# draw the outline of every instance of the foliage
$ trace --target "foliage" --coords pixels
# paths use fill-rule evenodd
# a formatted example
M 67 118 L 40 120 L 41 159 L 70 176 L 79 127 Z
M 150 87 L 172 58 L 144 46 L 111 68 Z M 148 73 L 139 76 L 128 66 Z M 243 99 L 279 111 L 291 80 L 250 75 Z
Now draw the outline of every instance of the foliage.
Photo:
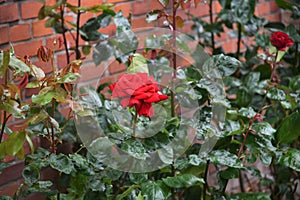
M 57 1 L 53 6 L 44 5 L 39 12 L 39 19 L 46 19 L 46 25 L 53 28 L 57 33 L 62 34 L 68 63 L 62 70 L 56 70 L 54 58 L 55 50 L 43 46 L 38 49 L 38 58 L 44 62 L 50 62 L 53 71 L 46 75 L 40 67 L 33 65 L 28 57 L 18 58 L 13 49 L 0 51 L 0 76 L 5 82 L 0 84 L 1 107 L 0 160 L 8 155 L 24 159 L 25 165 L 22 175 L 24 181 L 15 193 L 14 199 L 20 199 L 34 193 L 41 192 L 49 199 L 238 199 L 299 199 L 300 159 L 299 139 L 300 133 L 300 54 L 299 49 L 300 31 L 294 24 L 270 23 L 265 19 L 255 16 L 256 0 L 219 0 L 222 9 L 213 20 L 213 1 L 209 1 L 210 11 L 210 23 L 194 16 L 190 16 L 193 21 L 194 39 L 203 46 L 211 48 L 211 57 L 200 54 L 201 49 L 191 49 L 181 37 L 176 38 L 176 34 L 165 34 L 159 37 L 152 35 L 145 40 L 146 50 L 141 53 L 136 51 L 139 44 L 137 37 L 131 29 L 130 21 L 123 16 L 122 12 L 116 13 L 111 9 L 113 5 L 104 4 L 88 8 L 70 4 L 66 1 Z M 81 53 L 89 54 L 93 46 L 93 62 L 98 65 L 113 56 L 119 61 L 126 64 L 128 73 L 147 73 L 157 81 L 167 73 L 181 81 L 175 84 L 171 77 L 169 86 L 154 91 L 168 95 L 168 100 L 150 102 L 165 109 L 166 113 L 160 112 L 156 121 L 144 116 L 137 116 L 138 105 L 121 107 L 119 102 L 125 99 L 109 99 L 103 92 L 108 84 L 100 85 L 97 89 L 85 88 L 80 99 L 73 99 L 73 87 L 80 75 L 80 67 L 83 59 Z M 165 9 L 151 11 L 145 17 L 148 23 L 163 18 L 172 32 L 185 25 L 184 20 L 176 13 L 180 9 L 186 10 L 192 5 L 201 6 L 200 1 L 172 1 L 158 0 Z M 130 169 L 141 169 L 131 164 L 124 173 L 105 164 L 114 156 L 124 160 L 125 165 L 132 162 L 126 158 L 134 158 L 145 160 L 143 168 L 147 165 L 147 157 L 159 149 L 157 155 L 163 167 L 156 170 L 134 173 Z M 237 38 L 237 51 L 225 54 L 224 50 L 216 44 L 215 37 L 224 32 L 224 27 L 231 30 L 228 33 Z M 164 51 L 170 44 L 192 54 L 196 63 L 188 67 L 180 68 L 176 65 L 176 54 Z M 285 32 L 295 44 L 284 49 L 276 49 L 269 41 L 271 32 Z M 77 137 L 72 112 L 90 125 L 86 137 L 81 143 Z M 292 18 L 299 19 L 299 4 L 295 1 L 275 0 L 279 7 L 291 11 Z M 109 37 L 97 30 L 110 24 L 116 24 L 116 37 L 104 40 Z M 6 125 L 11 117 L 23 119 L 23 123 L 19 131 L 13 131 Z M 32 95 L 30 103 L 22 101 L 22 91 L 26 88 L 37 88 L 37 93 Z M 45 138 L 48 142 L 48 148 L 34 147 L 31 137 Z M 76 33 L 74 49 L 67 49 L 66 32 Z M 238 192 L 229 192 L 227 187 L 229 180 L 238 179 L 240 188 Z M 49 168 L 56 172 L 56 181 L 41 178 L 44 170 Z M 80 15 L 84 12 L 90 12 L 96 15 L 80 27 L 79 23 Z M 76 22 L 65 22 L 64 17 L 66 7 L 78 17 Z M 187 118 L 183 113 L 178 113 L 178 106 L 193 110 L 195 104 L 200 108 Z M 93 126 L 100 127 L 108 138 L 93 138 Z M 185 149 L 188 139 L 181 135 L 187 135 L 191 128 L 195 133 L 191 147 Z M 226 111 L 225 115 L 220 115 L 219 122 L 213 124 L 215 117 L 215 107 Z M 61 105 L 68 105 L 70 109 L 67 117 L 58 112 Z M 216 183 L 211 185 L 208 180 L 213 177 L 209 170 L 212 166 L 216 171 Z M 256 44 L 241 49 L 241 44 L 251 37 Z M 74 146 L 69 152 L 60 151 L 58 147 L 70 143 Z M 146 138 L 141 137 L 157 127 L 159 132 Z M 31 154 L 25 156 L 24 145 L 27 141 L 31 149 Z M 78 42 L 80 37 L 91 44 L 80 47 Z M 70 61 L 69 51 L 76 52 L 76 60 Z M 0 173 L 9 165 L 4 162 L 0 162 Z M 186 152 L 177 158 L 175 149 Z M 113 147 L 117 147 L 130 156 L 126 157 Z M 167 145 L 175 140 L 178 144 L 175 148 Z M 90 146 L 97 150 L 104 150 L 99 152 L 87 151 Z M 17 77 L 21 80 L 19 85 L 14 83 Z M 170 5 L 173 12 L 169 14 L 167 9 Z M 3 195 L 0 199 L 12 199 Z M 251 184 L 251 180 L 256 180 L 256 185 Z M 158 70 L 149 66 L 160 66 Z M 163 122 L 161 127 L 155 122 Z M 265 168 L 258 167 L 261 163 Z M 120 118 L 123 123 L 117 123 Z M 112 115 L 116 111 L 119 115 Z

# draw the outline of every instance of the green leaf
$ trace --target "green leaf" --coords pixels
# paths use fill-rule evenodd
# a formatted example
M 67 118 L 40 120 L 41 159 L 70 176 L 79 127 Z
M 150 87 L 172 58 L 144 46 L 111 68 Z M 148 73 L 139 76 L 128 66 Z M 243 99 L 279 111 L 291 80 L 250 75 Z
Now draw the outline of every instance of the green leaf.
M 84 55 L 89 55 L 91 51 L 91 46 L 89 45 L 86 45 L 82 46 L 82 51 Z
M 163 190 L 158 183 L 150 181 L 146 182 L 141 185 L 141 192 L 144 198 L 144 199 L 155 200 L 162 200 L 166 199 L 166 197 Z
M 67 73 L 67 74 L 57 80 L 58 83 L 74 83 L 78 78 L 79 76 L 80 78 L 80 74 L 76 73 Z
M 9 50 L 5 51 L 0 51 L 0 78 L 2 78 L 4 76 L 9 65 L 10 59 L 10 55 Z
M 276 3 L 280 8 L 292 10 L 293 8 L 293 4 L 285 0 L 275 0 Z
M 11 66 L 12 67 L 15 74 L 23 73 L 27 73 L 30 72 L 30 69 L 25 63 L 14 56 L 11 56 L 10 59 L 9 66 Z
M 290 88 L 294 91 L 299 90 L 300 88 L 300 75 L 298 75 L 294 77 L 290 80 L 289 87 Z
M 174 177 L 170 177 L 164 178 L 162 179 L 163 183 L 172 188 L 180 188 L 189 187 L 198 184 L 203 184 L 204 182 L 205 181 L 201 178 L 199 178 L 191 174 L 182 174 L 184 175 L 179 175 Z
M 17 118 L 24 117 L 24 114 L 23 114 L 21 109 L 18 107 L 20 106 L 18 102 L 14 100 L 9 99 L 6 101 L 4 101 L 2 107 L 1 105 L 0 108 L 1 108 L 10 114 L 11 114 L 15 117 Z
M 0 196 L 0 200 L 12 200 L 14 199 L 9 196 Z
M 271 200 L 270 196 L 267 194 L 260 192 L 262 193 L 241 193 L 235 194 L 230 196 L 230 200 Z
M 235 168 L 226 168 L 228 169 L 219 172 L 220 177 L 223 179 L 234 179 L 239 177 L 239 170 Z
M 274 135 L 273 135 L 276 131 L 269 123 L 265 122 L 260 122 L 262 123 L 256 123 L 251 126 L 251 129 L 255 131 L 256 131 L 256 133 L 269 136 L 270 136 L 272 139 Z
M 276 134 L 277 138 L 279 143 L 290 143 L 296 140 L 300 135 L 300 113 L 296 112 L 293 113 L 285 118 L 279 128 Z
M 159 0 L 160 3 L 165 7 L 169 4 L 169 0 Z
M 49 159 L 50 165 L 52 168 L 57 170 L 66 174 L 69 174 L 75 170 L 72 162 L 66 155 L 60 154 L 57 155 L 53 154 L 52 153 Z
M 32 185 L 37 182 L 40 178 L 40 175 L 39 170 L 36 166 L 32 165 L 28 165 L 30 166 L 25 167 L 22 173 L 22 175 L 24 179 L 27 184 Z
M 40 91 L 37 95 L 32 95 L 32 102 L 35 103 L 43 105 L 45 105 L 51 102 L 52 98 L 55 96 L 55 92 L 53 87 L 46 87 L 41 90 Z
M 45 76 L 45 75 L 44 71 L 40 68 L 36 67 L 35 65 L 31 65 L 33 71 L 31 73 L 32 76 L 36 77 L 36 78 L 38 81 L 43 79 Z
M 93 60 L 96 66 L 97 66 L 102 62 L 108 60 L 113 54 L 113 48 L 109 45 L 107 41 L 105 41 L 96 45 L 93 51 Z
M 296 149 L 292 148 L 290 148 L 286 151 L 280 152 L 278 152 L 279 156 L 278 155 L 279 163 L 287 167 L 289 167 L 296 171 L 300 172 L 300 151 Z
M 236 102 L 238 106 L 242 107 L 246 107 L 251 103 L 252 99 L 252 95 L 250 95 L 245 89 L 241 89 L 237 91 L 236 96 L 237 96 L 236 98 Z
M 136 185 L 131 185 L 130 187 L 119 196 L 118 196 L 116 200 L 122 200 L 123 199 L 131 193 L 134 189 L 138 188 L 138 186 Z
M 143 55 L 136 53 L 135 53 L 132 58 L 132 61 L 130 65 L 127 70 L 130 73 L 138 73 L 140 72 L 149 74 L 147 73 L 149 73 L 148 69 L 147 60 Z
M 25 139 L 26 134 L 24 130 L 23 130 L 21 131 L 20 131 L 12 133 L 6 141 L 6 153 L 12 156 L 15 156 L 23 147 L 24 143 L 26 138 Z
M 212 163 L 213 162 L 215 164 L 222 165 L 234 168 L 243 168 L 243 165 L 239 158 L 236 155 L 229 152 L 225 150 L 216 150 L 211 152 L 209 157 Z

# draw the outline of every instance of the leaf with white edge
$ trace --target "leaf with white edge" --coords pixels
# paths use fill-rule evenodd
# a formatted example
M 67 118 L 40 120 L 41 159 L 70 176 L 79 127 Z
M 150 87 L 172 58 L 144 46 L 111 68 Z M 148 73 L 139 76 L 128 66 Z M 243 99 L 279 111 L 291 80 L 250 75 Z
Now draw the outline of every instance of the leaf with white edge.
M 285 151 L 280 152 L 277 152 L 279 158 L 278 159 L 280 164 L 284 165 L 284 166 L 292 168 L 292 169 L 297 171 L 300 172 L 300 151 L 298 149 L 290 148 Z
M 229 152 L 225 150 L 216 150 L 211 152 L 209 157 L 212 163 L 226 166 L 234 168 L 243 168 L 243 165 L 239 158 L 236 155 Z
M 13 115 L 14 117 L 19 118 L 24 117 L 24 114 L 22 113 L 22 109 L 19 108 L 20 105 L 19 104 L 17 101 L 9 99 L 9 100 L 3 102 L 3 105 L 1 106 L 0 107 L 1 108 L 7 112 L 8 113 Z
M 205 181 L 201 178 L 199 178 L 191 174 L 182 174 L 184 175 L 179 175 L 177 176 L 164 178 L 162 181 L 168 186 L 172 188 L 180 188 L 189 187 L 198 184 L 203 184 L 204 182 Z
M 165 197 L 163 190 L 158 183 L 150 181 L 146 181 L 148 182 L 142 183 L 141 188 L 141 192 L 143 196 L 144 199 L 154 200 L 162 200 L 166 199 L 166 195 Z
M 36 78 L 38 81 L 43 79 L 45 76 L 45 75 L 44 71 L 40 68 L 36 67 L 35 65 L 31 65 L 32 69 L 31 75 L 35 77 L 36 77 Z
M 147 73 L 149 73 L 148 69 L 147 60 L 143 55 L 139 54 L 138 55 L 137 53 L 133 55 L 131 64 L 130 65 L 127 70 L 130 73 L 138 73 L 140 72 L 149 74 Z
M 22 173 L 22 175 L 24 179 L 27 184 L 31 185 L 35 183 L 39 180 L 40 176 L 40 173 L 38 167 L 37 167 L 33 165 L 27 165 L 29 166 L 25 167 Z
M 286 99 L 286 95 L 284 91 L 280 89 L 276 88 L 272 87 L 274 88 L 272 88 L 268 90 L 266 95 L 269 99 L 283 101 Z
M 30 69 L 25 63 L 14 56 L 11 56 L 10 59 L 9 66 L 12 67 L 15 74 L 23 73 L 27 73 L 30 72 Z
M 75 82 L 78 78 L 79 76 L 80 78 L 80 74 L 76 73 L 68 73 L 66 74 L 62 77 L 57 80 L 58 83 L 75 83 Z
M 222 55 L 224 54 L 218 54 L 220 55 L 215 55 L 208 59 L 204 64 L 202 68 L 207 70 L 204 71 L 213 71 L 212 69 L 216 68 L 222 77 L 231 75 L 237 70 L 240 65 L 241 67 L 241 62 L 235 58 L 228 56 Z
M 52 168 L 57 170 L 66 174 L 70 174 L 71 172 L 75 170 L 74 166 L 71 160 L 65 155 L 61 154 L 55 155 L 56 154 L 51 154 L 51 156 L 49 158 L 50 165 Z
M 265 122 L 260 122 L 262 123 L 256 123 L 251 126 L 251 129 L 255 131 L 256 131 L 256 133 L 269 136 L 273 138 L 276 131 L 269 123 Z
M 249 119 L 253 117 L 257 114 L 252 107 L 247 107 L 249 108 L 241 108 L 238 112 L 239 115 L 245 117 L 249 118 Z
M 146 15 L 146 19 L 147 23 L 150 23 L 155 21 L 159 19 L 157 18 L 159 18 L 161 13 L 163 12 L 159 10 L 154 10 L 150 12 Z
M 276 134 L 276 138 L 277 138 L 279 143 L 290 143 L 297 140 L 297 139 L 300 135 L 300 113 L 296 112 L 293 113 L 285 118 L 279 127 Z

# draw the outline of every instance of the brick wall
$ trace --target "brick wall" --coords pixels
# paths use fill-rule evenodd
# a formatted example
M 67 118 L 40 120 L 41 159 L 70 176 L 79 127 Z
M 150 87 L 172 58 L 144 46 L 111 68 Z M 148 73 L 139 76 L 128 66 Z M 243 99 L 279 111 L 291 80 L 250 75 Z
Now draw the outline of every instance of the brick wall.
M 37 20 L 38 12 L 42 4 L 33 0 L 25 0 L 21 1 L 15 0 L 0 0 L 0 49 L 8 49 L 10 43 L 14 46 L 16 54 L 20 56 L 29 55 L 32 57 L 32 62 L 43 69 L 47 73 L 51 71 L 51 65 L 39 62 L 36 56 L 37 49 L 42 45 L 53 46 L 53 41 L 62 35 L 57 34 L 50 28 L 44 26 L 44 20 Z M 82 6 L 91 6 L 95 4 L 108 3 L 115 3 L 114 10 L 117 11 L 122 10 L 125 16 L 131 16 L 132 27 L 137 28 L 162 26 L 163 22 L 160 20 L 151 24 L 147 24 L 145 20 L 146 13 L 155 9 L 162 9 L 162 6 L 155 0 L 82 0 Z M 5 160 L 12 163 L 10 167 L 0 175 L 0 195 L 8 195 L 12 196 L 21 181 L 20 178 L 23 166 L 23 162 L 10 157 Z M 263 17 L 272 21 L 281 21 L 281 11 L 276 5 L 274 0 L 260 0 L 256 9 L 256 15 Z M 191 24 L 184 12 L 189 12 L 194 15 L 208 19 L 209 9 L 207 4 L 201 4 L 196 8 L 192 7 L 186 11 L 179 11 L 179 15 L 185 19 L 185 26 L 178 31 L 191 32 L 190 28 Z M 220 37 L 216 39 L 218 46 L 222 45 L 226 52 L 236 51 L 235 39 L 224 33 Z M 82 66 L 82 71 L 83 77 L 98 78 L 96 70 L 101 71 L 101 66 L 96 68 L 92 62 L 89 56 Z M 101 81 L 111 81 L 117 78 L 120 73 L 125 70 L 125 66 L 114 63 L 109 67 L 108 73 Z M 65 53 L 61 48 L 55 53 L 56 66 L 61 69 L 66 63 Z M 113 24 L 101 30 L 102 32 L 113 35 L 115 28 Z M 81 26 L 88 19 L 94 15 L 90 14 L 83 14 L 81 17 Z M 214 12 L 219 12 L 221 8 L 220 4 L 216 1 L 213 2 Z M 24 94 L 27 99 L 36 91 L 27 89 Z M 76 21 L 75 16 L 68 14 L 65 20 Z M 8 122 L 11 127 L 20 121 L 13 121 Z M 75 46 L 71 41 L 71 35 L 67 34 L 67 38 L 70 38 L 70 46 Z M 45 0 L 50 5 L 56 2 L 54 0 Z M 72 4 L 76 5 L 77 0 L 67 0 Z M 74 54 L 70 57 L 74 59 Z M 85 43 L 81 40 L 81 44 Z M 89 81 L 88 79 L 83 81 Z M 37 139 L 35 142 L 38 143 Z

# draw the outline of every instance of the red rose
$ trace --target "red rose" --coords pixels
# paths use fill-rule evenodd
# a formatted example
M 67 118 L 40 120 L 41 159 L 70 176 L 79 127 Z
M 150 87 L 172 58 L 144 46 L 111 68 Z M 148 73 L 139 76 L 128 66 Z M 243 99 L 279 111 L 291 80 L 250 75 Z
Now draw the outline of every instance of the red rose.
M 151 103 L 156 103 L 160 101 L 168 98 L 168 96 L 164 95 L 160 92 L 157 84 L 152 76 L 150 76 L 146 73 L 138 73 L 136 74 L 126 74 L 122 75 L 119 81 L 109 86 L 112 92 L 112 97 L 121 98 L 120 104 L 121 104 L 123 108 L 130 107 L 135 107 L 140 117 L 142 115 L 152 117 L 154 114 L 154 110 Z
M 278 31 L 276 32 L 275 32 L 271 35 L 270 40 L 271 44 L 275 47 L 276 47 L 277 50 L 284 51 L 289 47 L 293 45 L 293 40 L 286 34 L 282 32 Z

